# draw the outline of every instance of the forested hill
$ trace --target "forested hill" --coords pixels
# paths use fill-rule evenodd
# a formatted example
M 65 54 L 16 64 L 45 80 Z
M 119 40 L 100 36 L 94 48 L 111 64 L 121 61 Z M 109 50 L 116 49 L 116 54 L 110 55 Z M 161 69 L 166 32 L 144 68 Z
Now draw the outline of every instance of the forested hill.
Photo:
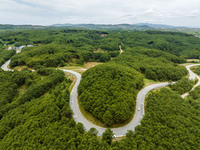
M 18 46 L 31 44 L 38 47 L 30 48 L 30 52 L 26 52 L 26 57 L 32 56 L 30 58 L 24 59 L 23 53 L 18 55 L 21 59 L 13 65 L 31 64 L 29 66 L 33 66 L 36 64 L 41 64 L 37 61 L 41 61 L 51 59 L 51 54 L 55 54 L 56 60 L 53 66 L 57 66 L 66 62 L 74 62 L 80 64 L 90 61 L 100 61 L 104 62 L 109 60 L 113 57 L 116 57 L 119 53 L 119 46 L 121 45 L 123 50 L 133 48 L 139 46 L 151 49 L 156 49 L 170 53 L 183 58 L 199 58 L 200 54 L 200 39 L 188 34 L 182 33 L 172 32 L 150 31 L 139 31 L 135 32 L 127 31 L 112 31 L 104 32 L 106 31 L 86 30 L 31 30 L 27 31 L 13 32 L 0 33 L 0 44 L 3 42 L 12 45 Z M 45 59 L 41 60 L 37 54 L 42 54 Z M 52 52 L 48 52 L 49 49 L 53 49 Z M 42 66 L 45 63 L 41 62 Z M 29 49 L 25 50 L 28 51 Z
M 119 50 L 119 45 L 121 44 L 123 49 L 130 47 L 140 46 L 162 50 L 178 56 L 183 56 L 186 58 L 196 58 L 200 56 L 200 43 L 200 39 L 195 37 L 192 35 L 184 33 L 174 32 L 150 31 L 106 31 L 88 30 L 84 30 L 64 29 L 62 30 L 32 30 L 16 32 L 6 32 L 0 34 L 0 39 L 5 42 L 9 44 L 14 44 L 17 46 L 32 44 L 37 45 L 54 43 L 55 44 L 61 44 L 68 45 L 72 50 L 72 47 L 79 48 L 90 50 L 95 50 L 99 48 L 103 50 L 110 51 L 114 51 Z
M 79 99 L 81 103 L 85 110 L 89 112 L 108 126 L 118 123 L 122 123 L 129 119 L 132 115 L 135 108 L 135 103 L 137 91 L 143 87 L 143 75 L 128 67 L 116 64 L 106 64 L 97 66 L 83 73 L 82 79 L 78 89 L 79 91 Z
M 175 81 L 180 79 L 185 75 L 187 74 L 185 67 L 177 65 L 177 63 L 182 63 L 186 61 L 181 57 L 178 57 L 174 55 L 158 50 L 153 49 L 149 49 L 142 47 L 137 47 L 129 49 L 123 53 L 115 59 L 111 61 L 126 66 L 128 66 L 140 72 L 145 75 L 146 78 L 151 79 L 157 81 L 157 80 L 162 81 L 167 81 L 171 80 Z
M 8 44 L 15 45 L 15 46 L 33 44 L 33 47 L 24 48 L 21 53 L 15 55 L 12 59 L 10 66 L 13 67 L 26 65 L 27 66 L 33 68 L 41 65 L 47 67 L 55 67 L 69 65 L 82 65 L 87 62 L 93 61 L 100 62 L 106 62 L 112 59 L 112 61 L 128 66 L 140 72 L 150 79 L 163 81 L 166 80 L 175 80 L 180 79 L 181 76 L 186 74 L 184 67 L 177 66 L 176 64 L 185 62 L 185 58 L 199 58 L 200 54 L 200 39 L 188 34 L 172 32 L 150 31 L 131 32 L 123 31 L 108 31 L 110 32 L 91 30 L 36 30 L 32 31 L 8 32 L 0 34 L 1 39 Z M 124 53 L 120 55 L 120 45 Z M 163 71 L 163 74 L 159 73 Z M 174 70 L 179 69 L 179 71 Z M 174 73 L 178 72 L 178 74 Z
M 183 77 L 187 75 L 187 71 L 185 67 L 175 64 L 183 62 L 185 60 L 174 55 L 158 50 L 151 49 L 147 49 L 143 47 L 136 47 L 136 48 L 128 50 L 124 52 L 120 55 L 111 61 L 110 61 L 105 64 L 97 66 L 84 72 L 82 78 L 81 83 L 79 86 L 79 98 L 80 102 L 84 109 L 100 120 L 108 126 L 118 123 L 123 123 L 130 119 L 134 113 L 136 100 L 137 91 L 141 89 L 144 86 L 142 73 L 146 78 L 158 81 L 174 81 L 179 80 Z

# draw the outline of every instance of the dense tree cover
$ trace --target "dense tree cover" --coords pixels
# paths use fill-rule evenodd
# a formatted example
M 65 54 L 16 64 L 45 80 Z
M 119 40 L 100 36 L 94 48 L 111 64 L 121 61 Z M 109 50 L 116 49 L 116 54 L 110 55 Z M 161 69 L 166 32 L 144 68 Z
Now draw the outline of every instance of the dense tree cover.
M 135 106 L 135 101 L 137 92 L 135 91 L 142 88 L 143 84 L 143 75 L 138 72 L 128 67 L 123 66 L 112 63 L 100 65 L 88 70 L 82 74 L 82 79 L 78 89 L 79 93 L 79 99 L 84 109 L 91 113 L 97 118 L 99 119 L 107 125 L 110 126 L 116 123 L 121 123 L 125 121 L 130 118 L 133 113 Z
M 195 88 L 196 89 L 190 92 L 190 96 L 192 96 L 192 98 L 196 100 L 196 99 L 200 98 L 199 94 L 200 88 L 199 86 Z M 192 67 L 191 70 L 198 75 L 200 75 L 200 66 L 194 66 L 196 67 Z
M 112 137 L 104 136 L 108 138 L 101 140 L 97 138 L 97 129 L 92 128 L 87 132 L 85 132 L 84 126 L 80 123 L 75 122 L 72 117 L 72 112 L 69 105 L 69 91 L 68 91 L 71 81 L 66 78 L 60 82 L 58 81 L 60 75 L 65 76 L 62 72 L 57 70 L 42 68 L 36 72 L 32 72 L 27 70 L 22 71 L 6 72 L 1 70 L 0 75 L 0 109 L 3 110 L 8 104 L 15 104 L 15 106 L 4 112 L 1 111 L 0 126 L 0 149 L 59 149 L 63 150 L 68 149 L 72 150 L 76 149 L 80 150 L 87 149 L 107 150 L 112 148 L 109 145 L 111 142 Z M 27 92 L 29 97 L 28 101 L 21 103 L 16 103 L 20 98 L 25 97 Z M 34 95 L 36 90 L 39 95 Z M 42 89 L 42 95 L 38 92 Z M 53 81 L 54 86 L 51 85 Z
M 14 50 L 4 50 L 6 49 L 6 45 L 7 43 L 1 39 L 0 40 L 0 66 L 1 66 L 14 55 L 16 54 L 16 51 Z
M 25 45 L 29 44 L 33 44 L 36 46 L 32 48 L 26 48 L 20 53 L 15 56 L 12 60 L 11 66 L 14 67 L 18 65 L 26 65 L 30 67 L 33 67 L 39 64 L 40 65 L 55 67 L 59 65 L 65 65 L 65 63 L 69 63 L 82 64 L 89 61 L 99 61 L 104 62 L 109 61 L 112 57 L 116 57 L 119 53 L 119 47 L 121 40 L 113 37 L 105 36 L 101 36 L 108 34 L 105 32 L 85 30 L 42 30 L 40 31 L 28 31 L 7 33 L 0 35 L 1 38 L 11 44 L 15 44 L 17 46 L 25 44 Z
M 148 96 L 147 101 L 146 114 L 141 122 L 141 126 L 136 127 L 135 135 L 133 132 L 127 132 L 126 138 L 119 142 L 115 144 L 114 148 L 112 148 L 116 150 L 121 149 L 145 149 L 143 150 L 152 149 L 156 149 L 169 150 L 173 149 L 180 150 L 185 149 L 192 150 L 190 149 L 198 150 L 200 146 L 199 142 L 200 140 L 200 114 L 198 109 L 188 101 L 181 98 L 181 96 L 177 94 L 168 88 L 164 88 L 159 91 L 151 92 Z
M 121 64 L 125 66 L 128 66 L 144 74 L 145 74 L 146 78 L 162 81 L 167 81 L 171 80 L 175 81 L 180 79 L 188 73 L 185 67 L 177 65 L 177 63 L 182 63 L 186 61 L 182 58 L 159 50 L 152 49 L 148 49 L 143 47 L 137 47 L 133 48 L 130 48 L 126 51 L 116 58 L 111 61 L 118 63 L 116 64 Z
M 189 80 L 189 79 L 185 77 L 183 78 L 174 84 L 170 85 L 171 89 L 178 92 L 179 94 L 183 94 L 191 90 L 195 83 L 195 81 L 191 80 Z
M 136 32 L 132 32 L 130 35 L 130 32 L 123 32 L 123 36 L 124 38 L 122 42 L 123 42 L 125 47 L 130 47 L 141 46 L 145 47 L 158 49 L 178 56 L 183 56 L 186 58 L 196 58 L 198 59 L 200 55 L 200 39 L 193 36 L 185 33 L 173 32 L 152 31 L 138 31 Z
M 191 97 L 193 98 L 191 99 L 198 100 L 199 102 L 200 98 L 200 93 L 199 95 L 200 91 L 200 86 L 197 87 L 193 90 L 189 92 L 190 96 Z
M 120 141 L 111 143 L 111 138 L 112 132 L 105 131 L 102 141 L 98 140 L 97 135 L 97 131 L 93 128 L 86 132 L 85 133 L 84 128 L 80 123 L 76 124 L 72 118 L 71 114 L 72 114 L 69 104 L 69 95 L 68 88 L 71 82 L 65 79 L 62 83 L 57 85 L 44 95 L 38 98 L 34 98 L 5 113 L 0 120 L 0 149 L 81 149 L 111 149 L 109 150 L 127 149 L 198 149 L 199 147 L 200 122 L 199 109 L 196 104 L 200 101 L 194 101 L 193 98 L 183 100 L 179 95 L 167 88 L 154 92 L 150 93 L 147 99 L 147 104 L 146 113 L 141 123 L 141 126 L 136 127 L 136 132 L 128 131 L 125 138 Z M 1 81 L 23 83 L 19 80 L 11 81 L 16 73 L 17 72 L 5 72 L 1 71 Z M 19 75 L 21 76 L 26 76 L 24 83 L 25 85 L 28 79 L 35 73 L 30 73 L 26 71 L 18 72 L 27 75 Z M 44 75 L 51 74 L 51 70 L 40 69 L 40 75 Z M 13 87 L 8 86 L 16 91 L 13 97 L 20 96 L 17 91 L 17 84 Z M 45 76 L 35 78 L 35 84 L 37 84 L 45 78 Z
M 36 55 L 33 53 L 27 52 L 23 55 L 24 54 L 19 54 L 15 56 L 15 62 L 11 64 L 14 66 L 20 64 L 26 63 L 26 65 L 33 66 L 40 63 L 45 66 L 49 65 L 53 67 L 60 65 L 64 65 L 70 62 L 81 64 L 88 61 L 100 61 L 104 62 L 110 60 L 111 57 L 116 57 L 119 53 L 119 45 L 121 45 L 125 52 L 126 49 L 133 48 L 140 46 L 145 47 L 151 49 L 158 49 L 178 56 L 182 56 L 185 58 L 199 58 L 200 54 L 200 39 L 188 34 L 173 32 L 149 31 L 109 31 L 107 32 L 92 30 L 58 29 L 56 30 L 31 30 L 0 33 L 0 39 L 1 39 L 9 44 L 14 44 L 17 46 L 31 44 L 35 45 L 37 47 L 31 48 L 31 51 L 44 51 L 42 56 Z M 56 50 L 53 57 L 51 53 L 44 53 L 52 48 Z M 45 60 L 50 61 L 54 60 L 52 64 L 45 64 L 41 57 L 45 57 Z M 32 57 L 25 58 L 24 55 L 28 55 Z M 183 62 L 183 59 L 177 61 Z M 46 44 L 51 44 L 45 47 Z
M 1 66 L 15 54 L 17 52 L 15 50 L 7 51 L 9 50 L 4 50 L 4 49 L 0 47 L 0 66 Z
M 106 53 L 97 52 L 93 52 L 91 49 L 87 50 L 71 47 L 67 47 L 63 45 L 52 43 L 53 44 L 48 44 L 41 46 L 34 47 L 28 48 L 24 48 L 21 53 L 19 53 L 13 57 L 10 66 L 13 67 L 22 65 L 26 65 L 29 67 L 35 67 L 39 65 L 42 65 L 46 67 L 56 67 L 60 65 L 61 66 L 65 65 L 66 63 L 83 64 L 84 62 L 93 61 L 97 61 L 104 62 L 108 61 L 112 58 L 110 57 L 115 57 L 120 53 L 117 51 L 113 51 Z
M 193 67 L 190 69 L 198 75 L 200 75 L 200 66 L 194 66 L 196 67 Z
M 60 84 L 58 79 L 61 74 L 64 78 L 64 74 L 60 72 L 52 69 L 48 69 L 42 68 L 36 72 L 22 71 L 9 72 L 1 71 L 0 76 L 0 82 L 1 86 L 0 95 L 1 110 L 0 129 L 0 149 L 75 149 L 79 147 L 81 148 L 85 146 L 79 143 L 85 143 L 86 147 L 90 147 L 95 149 L 99 147 L 100 145 L 96 135 L 92 135 L 84 132 L 84 127 L 80 124 L 76 124 L 72 118 L 72 112 L 69 105 L 69 93 L 68 89 L 71 82 L 70 80 L 66 79 Z M 3 112 L 2 111 L 8 104 L 16 104 L 13 108 Z M 28 101 L 21 103 L 15 103 L 20 99 L 29 95 Z M 25 87 L 25 91 L 21 92 L 19 91 L 23 85 Z M 51 84 L 55 84 L 52 88 Z
M 17 89 L 17 84 L 13 82 L 12 81 L 11 79 L 12 75 L 11 77 L 12 73 L 10 72 L 5 72 L 1 70 L 0 71 L 0 96 L 1 94 L 0 101 L 0 108 L 5 107 L 3 106 L 10 102 L 12 101 L 12 100 L 15 96 L 17 92 L 16 87 Z
M 89 61 L 108 61 L 112 55 L 117 57 L 110 62 L 93 68 L 85 72 L 79 88 L 80 100 L 83 107 L 110 127 L 114 123 L 121 123 L 128 119 L 133 113 L 135 105 L 136 92 L 143 86 L 143 74 L 150 79 L 163 81 L 170 80 L 180 80 L 173 89 L 181 93 L 184 89 L 181 88 L 185 83 L 190 86 L 190 82 L 181 78 L 187 74 L 186 69 L 176 64 L 185 62 L 184 58 L 197 58 L 200 56 L 199 47 L 199 39 L 193 37 L 187 34 L 168 32 L 159 32 L 151 31 L 141 32 L 111 31 L 107 32 L 84 30 L 40 30 L 36 31 L 29 31 L 11 32 L 0 34 L 0 38 L 9 43 L 17 46 L 25 44 L 34 44 L 34 47 L 23 49 L 21 55 L 20 53 L 13 57 L 11 66 L 23 65 L 40 68 L 37 72 L 32 72 L 25 70 L 21 72 L 0 72 L 0 149 L 91 149 L 112 149 L 116 150 L 121 149 L 199 149 L 200 121 L 199 110 L 200 106 L 199 101 L 199 87 L 192 91 L 187 99 L 182 99 L 180 95 L 168 88 L 163 89 L 149 94 L 147 101 L 146 114 L 140 125 L 136 128 L 136 132 L 128 131 L 125 138 L 121 141 L 117 142 L 111 142 L 111 132 L 106 131 L 101 142 L 97 137 L 97 131 L 93 128 L 86 133 L 82 124 L 76 124 L 72 117 L 72 112 L 69 106 L 69 96 L 68 87 L 71 82 L 64 78 L 63 72 L 50 69 L 43 68 L 39 65 L 55 67 L 67 63 L 83 63 Z M 118 56 L 118 45 L 122 45 L 123 53 Z
M 106 129 L 102 136 L 102 140 L 106 142 L 110 145 L 112 141 L 113 137 L 114 134 L 112 130 L 108 128 L 109 129 Z
M 64 149 L 81 149 L 85 147 L 85 149 L 89 147 L 95 149 L 99 147 L 100 145 L 95 135 L 91 136 L 87 133 L 84 132 L 84 127 L 80 124 L 76 124 L 71 116 L 72 112 L 69 105 L 69 94 L 68 89 L 71 82 L 72 81 L 66 80 L 60 84 L 53 88 L 47 93 L 45 95 L 38 98 L 33 98 L 29 100 L 29 102 L 24 103 L 13 109 L 9 111 L 4 114 L 0 121 L 0 149 Z M 15 74 L 10 72 L 5 72 L 8 74 Z M 16 89 L 12 87 L 11 88 Z
M 92 30 L 75 30 L 71 29 L 73 30 L 30 30 L 14 32 L 8 32 L 0 34 L 0 39 L 4 40 L 2 41 L 7 41 L 11 44 L 23 45 L 32 44 L 36 45 L 37 44 L 44 44 L 55 43 L 62 44 L 71 45 L 75 47 L 80 47 L 89 46 L 91 45 L 97 48 L 101 48 L 103 44 L 103 43 L 112 42 L 118 44 L 115 39 L 110 38 L 106 36 L 101 36 L 103 33 L 103 35 L 107 35 L 109 33 L 105 32 Z M 113 44 L 115 46 L 109 50 L 115 50 L 116 46 L 117 45 Z
M 1 71 L 0 77 L 1 81 L 1 91 L 0 91 L 2 96 L 0 99 L 0 103 L 2 104 L 0 108 L 0 118 L 2 118 L 4 114 L 20 105 L 25 103 L 31 100 L 32 99 L 37 98 L 41 96 L 52 88 L 58 83 L 63 81 L 64 79 L 64 74 L 63 72 L 58 70 L 41 68 L 41 69 L 36 72 L 32 73 L 29 73 L 31 72 L 25 70 L 20 72 L 16 71 L 12 72 L 7 72 Z M 22 95 L 18 92 L 17 92 L 16 88 L 21 86 L 24 85 L 25 90 Z M 15 97 L 16 95 L 17 93 L 17 97 Z
M 62 62 L 69 62 L 72 56 L 71 56 L 73 53 L 65 47 L 63 46 L 52 44 L 48 44 L 43 46 L 30 48 L 24 48 L 21 53 L 19 53 L 16 55 L 12 57 L 10 65 L 12 67 L 23 65 L 27 65 L 29 67 L 34 67 L 40 65 L 42 65 L 46 67 L 56 67 Z
M 190 101 L 195 108 L 200 108 L 200 86 L 197 86 L 195 89 L 189 92 L 190 95 L 188 96 L 190 100 Z M 199 75 L 200 75 L 200 66 L 195 66 L 197 67 L 193 67 L 191 68 L 193 72 L 194 72 Z

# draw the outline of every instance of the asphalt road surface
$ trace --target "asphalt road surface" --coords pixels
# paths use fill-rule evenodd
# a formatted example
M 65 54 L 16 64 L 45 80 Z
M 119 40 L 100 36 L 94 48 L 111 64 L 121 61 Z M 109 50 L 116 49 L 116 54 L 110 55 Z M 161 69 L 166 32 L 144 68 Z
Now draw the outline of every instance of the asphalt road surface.
M 0 67 L 5 71 L 11 71 L 11 69 L 8 69 L 8 66 L 11 60 L 8 60 L 5 64 Z
M 127 130 L 132 130 L 134 131 L 136 126 L 140 125 L 140 122 L 145 114 L 144 107 L 144 103 L 146 95 L 148 92 L 154 89 L 162 87 L 169 85 L 169 83 L 160 83 L 156 84 L 150 85 L 144 88 L 139 92 L 137 96 L 135 113 L 133 118 L 131 122 L 128 124 L 122 127 L 116 128 L 112 128 L 113 131 L 116 136 L 122 136 L 126 134 Z M 84 126 L 87 131 L 91 128 L 93 127 L 97 129 L 99 133 L 98 134 L 98 135 L 102 135 L 102 133 L 107 129 L 95 125 L 90 122 L 86 119 L 84 117 L 80 111 L 78 103 L 78 86 L 80 83 L 81 79 L 81 75 L 78 73 L 71 70 L 60 69 L 66 72 L 70 73 L 76 76 L 76 82 L 71 92 L 70 97 L 70 106 L 73 112 L 73 117 L 76 122 L 81 122 Z M 194 64 L 192 65 L 186 66 L 186 67 L 189 72 L 189 76 L 190 75 L 189 79 L 193 80 L 196 78 L 198 78 L 199 80 L 197 84 L 193 87 L 193 89 L 200 84 L 200 78 L 196 75 L 190 70 L 190 67 L 200 65 L 200 64 Z M 10 62 L 10 60 L 3 65 L 2 66 L 1 68 L 6 71 L 11 71 L 11 69 L 8 69 L 7 65 L 8 66 Z M 184 97 L 188 95 L 188 93 L 187 93 L 183 95 L 181 96 Z
M 191 89 L 191 91 L 196 87 L 200 85 L 200 77 L 192 72 L 190 69 L 190 67 L 192 67 L 200 65 L 200 64 L 194 64 L 186 66 L 187 71 L 188 70 L 190 77 L 189 78 L 190 80 L 194 80 L 196 77 L 198 80 L 198 81 L 195 86 Z M 186 93 L 180 96 L 182 96 L 182 98 L 184 98 L 190 94 L 188 92 Z
M 122 136 L 126 134 L 127 130 L 133 130 L 134 132 L 135 127 L 140 124 L 140 122 L 144 115 L 145 114 L 144 109 L 144 102 L 146 94 L 151 90 L 157 88 L 165 86 L 166 86 L 170 83 L 158 83 L 160 84 L 156 84 L 148 86 L 144 88 L 138 93 L 137 97 L 136 108 L 137 108 L 135 112 L 134 117 L 130 123 L 125 126 L 118 128 L 114 128 L 112 129 L 115 135 L 118 136 Z M 102 134 L 107 128 L 100 127 L 93 124 L 86 119 L 84 117 L 80 111 L 78 104 L 78 93 L 77 89 L 81 79 L 81 75 L 78 73 L 70 70 L 66 70 L 62 69 L 64 72 L 68 72 L 76 76 L 77 81 L 73 88 L 71 92 L 70 99 L 70 106 L 73 112 L 73 117 L 76 122 L 81 122 L 84 126 L 86 130 L 88 130 L 93 127 L 97 129 L 99 133 L 99 135 L 103 135 Z

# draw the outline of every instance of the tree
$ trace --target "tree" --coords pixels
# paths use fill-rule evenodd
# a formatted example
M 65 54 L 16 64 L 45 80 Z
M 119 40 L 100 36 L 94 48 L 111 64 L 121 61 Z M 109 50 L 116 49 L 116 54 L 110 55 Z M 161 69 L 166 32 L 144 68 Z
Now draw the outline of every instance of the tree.
M 110 55 L 106 53 L 102 53 L 100 57 L 100 62 L 105 62 L 110 60 L 111 58 L 111 56 Z
M 98 131 L 97 130 L 97 129 L 93 127 L 91 128 L 90 129 L 88 132 L 91 136 L 97 136 Z
M 128 130 L 126 134 L 127 139 L 128 138 L 130 138 L 134 137 L 134 132 L 132 130 Z
M 104 114 L 102 119 L 103 121 L 107 126 L 111 126 L 113 123 L 113 117 L 111 113 L 109 113 L 111 112 L 107 110 Z
M 112 130 L 108 128 L 109 129 L 106 129 L 102 136 L 102 141 L 104 141 L 108 143 L 110 145 L 112 141 L 113 136 L 114 134 Z
M 62 60 L 60 64 L 60 68 L 61 67 L 65 66 L 65 62 Z
M 79 131 L 79 132 L 83 134 L 85 130 L 83 124 L 79 122 L 78 123 L 76 126 Z

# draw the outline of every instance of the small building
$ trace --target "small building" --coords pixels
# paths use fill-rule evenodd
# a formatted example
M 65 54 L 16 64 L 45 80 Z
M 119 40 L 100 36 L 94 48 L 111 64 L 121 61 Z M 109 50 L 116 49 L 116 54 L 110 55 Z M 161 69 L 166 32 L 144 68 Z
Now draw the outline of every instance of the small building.
M 12 50 L 14 48 L 12 47 L 8 47 L 8 50 Z
M 21 49 L 27 46 L 25 45 L 21 45 L 23 46 L 19 46 L 19 49 Z
M 33 45 L 27 45 L 27 47 L 33 47 Z

